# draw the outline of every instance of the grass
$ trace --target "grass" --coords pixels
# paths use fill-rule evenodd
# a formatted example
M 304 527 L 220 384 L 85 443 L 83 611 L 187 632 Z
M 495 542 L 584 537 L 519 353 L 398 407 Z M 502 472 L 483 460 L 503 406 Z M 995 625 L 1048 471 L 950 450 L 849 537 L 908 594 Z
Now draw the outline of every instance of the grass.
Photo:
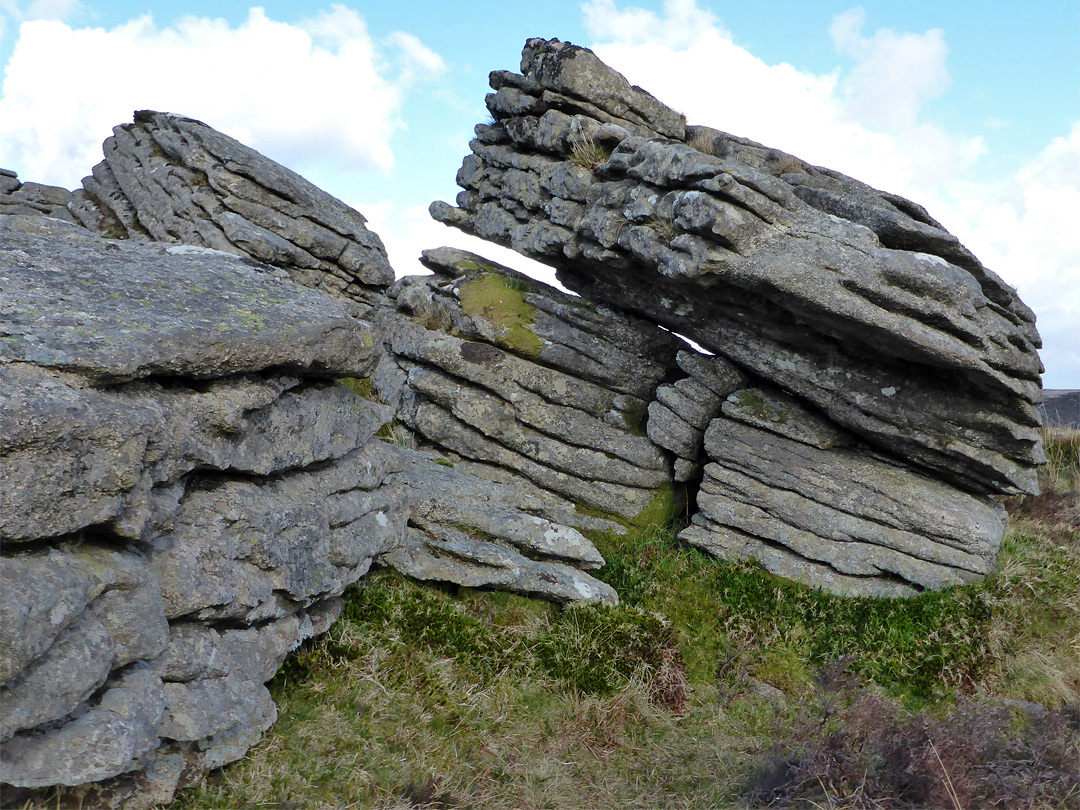
M 1075 436 L 1048 432 L 1044 495 L 1011 506 L 1010 528 L 994 573 L 981 583 L 905 600 L 842 599 L 774 578 L 749 564 L 718 562 L 677 542 L 678 521 L 603 543 L 608 564 L 599 574 L 621 593 L 621 606 L 564 608 L 507 594 L 417 584 L 390 572 L 378 572 L 349 594 L 345 615 L 326 636 L 302 647 L 270 685 L 280 719 L 244 760 L 212 774 L 171 803 L 170 810 L 216 808 L 420 808 L 705 808 L 739 806 L 822 808 L 1080 807 L 1080 521 L 1077 516 L 1080 470 Z
M 580 132 L 574 132 L 570 138 L 570 152 L 569 159 L 576 165 L 589 171 L 594 171 L 602 164 L 606 162 L 611 155 L 612 150 L 602 145 L 591 136 Z

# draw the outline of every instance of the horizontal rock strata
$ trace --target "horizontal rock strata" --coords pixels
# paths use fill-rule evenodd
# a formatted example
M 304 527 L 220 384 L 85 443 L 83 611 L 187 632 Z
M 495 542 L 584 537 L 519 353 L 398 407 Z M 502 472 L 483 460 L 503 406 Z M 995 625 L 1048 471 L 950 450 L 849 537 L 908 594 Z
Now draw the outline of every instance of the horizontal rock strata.
M 371 326 L 348 315 L 343 305 L 230 255 L 106 240 L 57 219 L 8 215 L 0 221 L 0 475 L 0 700 L 4 704 L 0 780 L 9 791 L 59 786 L 77 787 L 87 806 L 145 806 L 168 799 L 176 787 L 244 754 L 276 716 L 265 684 L 299 642 L 326 629 L 340 611 L 340 593 L 367 571 L 374 558 L 404 542 L 407 513 L 403 487 L 388 481 L 389 468 L 374 434 L 393 414 L 333 381 L 338 375 L 366 376 L 378 361 L 381 342 Z
M 854 437 L 804 409 L 790 398 L 754 388 L 734 392 L 705 434 L 705 449 L 711 462 L 706 465 L 692 525 L 679 537 L 718 556 L 757 558 L 770 572 L 851 596 L 909 596 L 926 589 L 938 589 L 977 580 L 991 571 L 1003 533 L 1004 509 L 987 497 L 969 494 L 870 452 Z

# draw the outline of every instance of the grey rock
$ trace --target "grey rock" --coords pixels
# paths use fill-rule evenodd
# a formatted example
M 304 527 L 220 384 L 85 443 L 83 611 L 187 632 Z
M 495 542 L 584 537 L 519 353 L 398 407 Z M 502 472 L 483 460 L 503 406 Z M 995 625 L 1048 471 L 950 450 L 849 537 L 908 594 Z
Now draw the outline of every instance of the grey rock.
M 13 682 L 17 673 L 46 653 L 65 629 L 78 621 L 84 611 L 94 612 L 98 621 L 87 624 L 88 630 L 101 624 L 109 635 L 114 657 L 110 662 L 120 666 L 138 658 L 157 656 L 166 646 L 168 633 L 161 598 L 146 559 L 138 552 L 125 552 L 90 542 L 77 541 L 61 544 L 47 552 L 0 558 L 0 580 L 5 586 L 0 597 L 0 615 L 4 620 L 0 633 L 0 657 L 4 684 Z
M 209 481 L 201 487 L 191 486 L 170 531 L 156 539 L 148 557 L 161 585 L 166 614 L 170 619 L 233 620 L 248 624 L 283 617 L 322 598 L 336 596 L 367 571 L 373 557 L 393 547 L 403 533 L 405 514 L 401 507 L 401 494 L 391 488 L 371 494 L 381 483 L 385 471 L 373 446 L 356 452 L 321 471 L 299 472 L 260 485 L 245 481 Z
M 417 578 L 447 581 L 470 587 L 494 587 L 530 595 L 539 595 L 556 602 L 617 602 L 617 595 L 610 586 L 575 568 L 557 563 L 538 563 L 511 549 L 492 543 L 475 540 L 464 533 L 443 525 L 429 525 L 421 529 L 410 529 L 404 545 L 384 557 L 385 562 L 401 572 Z
M 384 449 L 391 471 L 388 480 L 402 485 L 406 490 L 412 524 L 429 526 L 439 524 L 474 532 L 476 539 L 486 538 L 501 542 L 538 561 L 557 561 L 585 569 L 599 568 L 605 562 L 594 545 L 573 527 L 532 514 L 549 512 L 549 499 L 542 500 L 528 493 L 519 483 L 487 481 L 457 469 L 446 458 L 387 445 Z
M 420 405 L 414 418 L 409 423 L 422 435 L 435 444 L 471 459 L 502 466 L 528 478 L 538 485 L 572 500 L 582 502 L 629 519 L 638 515 L 652 501 L 653 493 L 649 490 L 583 478 L 551 467 L 508 449 L 441 408 L 428 401 Z
M 781 575 L 840 593 L 860 595 L 902 595 L 974 581 L 990 571 L 1004 531 L 1004 509 L 990 499 L 969 494 L 880 458 L 843 447 L 820 448 L 723 417 L 713 421 L 706 434 L 706 448 L 713 461 L 706 467 L 693 526 L 679 536 L 717 556 L 751 556 Z
M 117 648 L 111 635 L 94 612 L 86 611 L 77 621 L 63 631 L 46 653 L 24 669 L 16 680 L 0 688 L 0 700 L 5 708 L 0 723 L 0 740 L 7 741 L 18 731 L 35 727 L 64 717 L 89 698 L 107 679 L 112 670 Z
M 854 437 L 819 415 L 809 411 L 796 400 L 774 389 L 762 388 L 747 388 L 733 392 L 724 402 L 721 409 L 725 416 L 822 449 L 855 444 Z
M 648 400 L 658 384 L 670 376 L 676 354 L 684 345 L 679 339 L 649 323 L 561 291 L 477 255 L 446 247 L 423 252 L 422 263 L 436 273 L 436 277 L 407 277 L 398 281 L 388 292 L 402 310 L 435 326 L 441 318 L 448 320 L 446 329 L 471 340 L 480 340 L 616 392 Z
M 386 287 L 395 278 L 380 238 L 367 229 L 363 215 L 266 157 L 198 121 L 165 113 L 138 111 L 134 123 L 117 127 L 104 145 L 105 159 L 83 183 L 83 194 L 75 197 L 71 207 L 81 224 L 109 236 L 149 236 L 156 241 L 181 243 L 223 250 L 287 268 L 296 280 L 344 297 L 361 297 L 365 289 Z
M 0 755 L 0 782 L 19 787 L 42 787 L 54 785 L 78 785 L 101 780 L 138 768 L 142 758 L 150 756 L 159 742 L 157 730 L 165 708 L 164 692 L 160 680 L 144 665 L 134 665 L 117 678 L 94 706 L 69 724 L 47 731 L 18 734 L 4 745 Z
M 1080 390 L 1067 390 L 1047 389 L 1043 391 L 1044 402 L 1040 409 L 1041 414 L 1046 424 L 1050 427 L 1076 430 L 1080 429 Z
M 11 170 L 0 168 L 0 196 L 7 196 L 19 188 L 21 184 L 17 177 L 17 173 Z
M 649 406 L 647 434 L 655 444 L 672 452 L 676 457 L 673 469 L 673 477 L 676 482 L 687 482 L 696 478 L 701 468 L 705 430 L 713 417 L 719 413 L 723 399 L 732 390 L 742 385 L 745 377 L 729 363 L 721 358 L 702 355 L 696 352 L 680 351 L 677 356 L 679 367 L 690 376 L 669 385 L 662 385 L 656 391 L 656 398 Z
M 84 233 L 51 239 L 0 229 L 0 245 L 7 257 L 2 271 L 0 364 L 24 362 L 80 374 L 96 382 L 115 383 L 152 376 L 180 376 L 202 379 L 275 369 L 364 377 L 378 359 L 372 330 L 321 295 L 276 278 L 238 259 L 217 254 L 171 253 L 160 246 L 108 241 Z
M 341 611 L 339 593 L 366 572 L 375 556 L 402 544 L 408 515 L 401 485 L 383 485 L 387 470 L 371 437 L 393 415 L 388 407 L 361 399 L 333 379 L 370 373 L 381 358 L 380 334 L 353 315 L 361 308 L 294 285 L 286 272 L 208 247 L 109 241 L 78 226 L 36 213 L 32 216 L 0 215 L 0 433 L 0 691 L 4 706 L 1 778 L 6 789 L 75 786 L 85 806 L 147 807 L 169 799 L 174 788 L 204 771 L 241 757 L 273 720 L 275 711 L 265 686 L 290 650 L 328 627 Z M 136 187 L 138 171 L 115 173 L 106 166 L 94 174 L 116 205 L 95 221 L 134 235 L 170 227 L 171 220 L 138 220 L 137 208 L 184 200 L 184 185 Z M 155 149 L 117 137 L 117 152 L 156 164 Z M 94 213 L 89 193 L 72 201 L 72 210 Z M 178 537 L 190 546 L 182 554 L 171 547 Z M 44 203 L 53 192 L 29 188 Z
M 465 189 L 454 206 L 432 204 L 434 218 L 556 266 L 560 281 L 578 293 L 664 325 L 819 409 L 828 419 L 882 451 L 977 493 L 1034 492 L 1042 452 L 1037 432 L 1040 364 L 1033 314 L 1010 289 L 916 204 L 754 143 L 703 127 L 663 130 L 650 115 L 631 116 L 635 102 L 624 94 L 625 80 L 586 51 L 554 41 L 529 40 L 523 54 L 522 75 L 493 73 L 495 125 L 474 141 L 457 180 Z M 578 165 L 581 188 L 566 192 L 551 182 L 558 165 Z M 573 134 L 596 154 L 588 160 L 575 146 Z
M 209 678 L 187 683 L 164 683 L 165 709 L 158 731 L 162 737 L 180 741 L 205 739 L 215 737 L 236 728 L 254 729 L 260 732 L 270 727 L 276 718 L 275 706 L 268 692 L 261 682 L 253 682 L 232 674 L 217 678 Z

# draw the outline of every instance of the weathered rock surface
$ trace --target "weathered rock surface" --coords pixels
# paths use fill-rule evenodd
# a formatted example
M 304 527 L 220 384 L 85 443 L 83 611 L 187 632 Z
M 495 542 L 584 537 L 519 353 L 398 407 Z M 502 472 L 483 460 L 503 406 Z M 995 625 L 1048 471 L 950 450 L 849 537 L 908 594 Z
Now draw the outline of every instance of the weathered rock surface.
M 394 275 L 379 237 L 367 229 L 364 216 L 288 169 L 201 122 L 168 113 L 138 111 L 134 123 L 118 126 L 104 145 L 105 158 L 84 181 L 68 207 L 85 227 L 108 236 L 144 238 L 210 248 L 248 256 L 264 263 L 284 267 L 297 282 L 341 296 L 361 298 L 392 283 Z
M 425 252 L 424 261 L 437 275 L 401 279 L 387 292 L 397 308 L 375 316 L 386 332 L 387 359 L 374 377 L 379 395 L 394 406 L 400 420 L 424 442 L 468 460 L 503 469 L 556 496 L 558 504 L 582 504 L 626 522 L 638 516 L 671 482 L 671 461 L 643 432 L 648 403 L 660 383 L 679 373 L 674 359 L 683 342 L 652 324 L 588 303 L 477 256 L 448 248 Z M 583 509 L 570 525 L 596 528 Z M 567 509 L 562 509 L 546 517 L 566 521 Z
M 45 216 L 75 223 L 76 219 L 67 205 L 74 200 L 72 192 L 59 187 L 30 182 L 21 184 L 15 171 L 0 168 L 0 216 L 16 215 Z
M 791 392 L 876 447 L 975 492 L 1034 492 L 1041 449 L 1037 433 L 1041 367 L 1033 314 L 1010 289 L 916 204 L 715 129 L 682 126 L 673 112 L 599 62 L 591 52 L 556 40 L 530 40 L 523 53 L 522 75 L 494 72 L 488 105 L 496 123 L 480 126 L 460 172 L 457 207 L 433 203 L 434 218 L 554 265 L 563 284 L 587 297 L 647 317 Z
M 458 177 L 457 206 L 432 203 L 433 218 L 553 265 L 562 283 L 585 296 L 692 338 L 717 358 L 683 353 L 679 361 L 687 377 L 664 380 L 650 403 L 647 433 L 654 444 L 674 453 L 673 478 L 693 482 L 706 461 L 697 515 L 685 538 L 721 556 L 754 556 L 778 573 L 839 592 L 899 595 L 977 578 L 988 571 L 1002 533 L 1002 513 L 986 495 L 1037 491 L 1035 468 L 1044 459 L 1038 434 L 1041 366 L 1033 314 L 1010 289 L 917 204 L 796 158 L 708 127 L 694 126 L 604 65 L 590 51 L 557 41 L 533 39 L 525 45 L 520 73 L 495 72 L 487 104 L 495 122 L 479 125 Z M 824 469 L 844 484 L 838 491 L 821 481 Z M 843 489 L 862 492 L 865 504 L 849 502 Z
M 333 378 L 368 375 L 378 361 L 382 343 L 372 325 L 351 317 L 344 304 L 294 284 L 279 271 L 227 253 L 104 239 L 72 224 L 37 214 L 0 216 L 0 698 L 2 705 L 0 775 L 5 790 L 76 786 L 88 806 L 144 806 L 167 799 L 181 781 L 242 756 L 276 716 L 265 683 L 300 641 L 326 629 L 340 610 L 340 592 L 366 572 L 374 558 L 403 543 L 408 514 L 402 487 L 386 480 L 390 471 L 374 433 L 393 416 L 388 408 L 359 398 Z
M 558 602 L 585 601 L 617 602 L 615 590 L 584 572 L 601 567 L 604 561 L 592 543 L 573 527 L 537 515 L 553 512 L 551 498 L 536 497 L 513 482 L 487 481 L 457 467 L 448 457 L 387 446 L 381 451 L 391 471 L 387 481 L 405 489 L 411 524 L 405 541 L 379 560 L 414 578 L 452 582 L 469 587 L 494 587 L 542 597 Z M 572 521 L 572 507 L 559 516 Z
M 661 386 L 656 393 L 656 398 L 649 406 L 647 432 L 653 442 L 675 454 L 674 479 L 682 483 L 692 479 L 699 473 L 704 452 L 704 434 L 710 422 L 719 412 L 724 398 L 745 383 L 745 377 L 730 363 L 719 357 L 709 357 L 688 351 L 682 351 L 676 356 L 679 366 L 688 376 L 670 385 Z
M 679 537 L 719 556 L 757 558 L 770 572 L 846 595 L 903 596 L 977 580 L 991 571 L 1004 528 L 1004 508 L 985 496 L 969 494 L 868 451 L 858 440 L 784 396 L 754 388 L 733 393 L 705 434 L 705 448 L 712 461 L 706 467 L 692 524 Z

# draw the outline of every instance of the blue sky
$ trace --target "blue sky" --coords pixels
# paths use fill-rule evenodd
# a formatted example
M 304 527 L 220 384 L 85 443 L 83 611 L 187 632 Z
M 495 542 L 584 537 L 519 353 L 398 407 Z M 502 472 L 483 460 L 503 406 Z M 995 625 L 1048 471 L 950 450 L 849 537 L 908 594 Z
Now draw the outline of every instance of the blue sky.
M 34 180 L 74 187 L 100 157 L 100 142 L 136 108 L 164 109 L 197 117 L 278 159 L 363 211 L 386 242 L 399 273 L 416 272 L 415 257 L 421 248 L 468 242 L 426 218 L 429 201 L 454 198 L 454 179 L 474 124 L 486 118 L 483 101 L 490 69 L 517 69 L 522 44 L 528 36 L 554 36 L 594 48 L 601 57 L 691 119 L 782 148 L 919 201 L 1014 286 L 1039 315 L 1048 388 L 1080 388 L 1080 246 L 1070 237 L 1080 219 L 1080 2 L 1047 0 L 1020 7 L 1000 2 L 810 0 L 753 4 L 712 0 L 553 0 L 541 4 L 509 3 L 358 2 L 334 4 L 188 2 L 179 4 L 43 0 L 0 0 L 0 64 L 5 65 L 0 107 L 0 164 Z M 489 256 L 528 271 L 529 263 L 485 246 Z

